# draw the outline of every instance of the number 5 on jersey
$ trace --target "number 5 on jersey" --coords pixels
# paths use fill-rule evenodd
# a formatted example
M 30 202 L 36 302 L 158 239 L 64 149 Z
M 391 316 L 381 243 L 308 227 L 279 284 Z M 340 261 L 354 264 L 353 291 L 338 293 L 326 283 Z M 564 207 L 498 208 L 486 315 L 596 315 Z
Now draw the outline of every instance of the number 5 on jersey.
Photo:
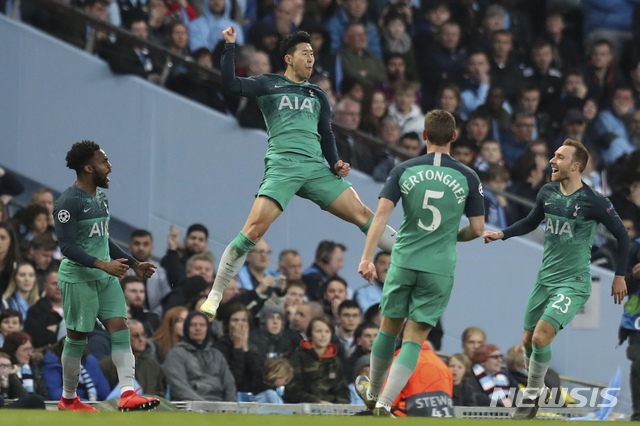
M 444 191 L 440 191 L 426 190 L 423 203 L 423 209 L 430 210 L 433 216 L 431 224 L 427 226 L 419 218 L 418 222 L 418 226 L 426 231 L 434 231 L 440 226 L 441 222 L 441 213 L 439 209 L 434 206 L 429 204 L 429 199 L 441 199 L 444 195 Z

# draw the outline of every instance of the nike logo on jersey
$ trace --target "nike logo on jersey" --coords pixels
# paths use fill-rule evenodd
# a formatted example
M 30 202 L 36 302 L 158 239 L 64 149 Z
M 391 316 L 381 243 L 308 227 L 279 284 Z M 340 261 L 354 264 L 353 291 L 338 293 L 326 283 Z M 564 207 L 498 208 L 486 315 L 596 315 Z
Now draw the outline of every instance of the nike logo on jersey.
M 83 209 L 84 214 L 85 213 L 88 212 L 91 208 L 85 208 L 87 209 Z
M 282 88 L 286 86 L 278 85 L 274 85 L 274 88 Z
M 552 202 L 544 202 L 545 207 L 546 206 L 552 204 Z

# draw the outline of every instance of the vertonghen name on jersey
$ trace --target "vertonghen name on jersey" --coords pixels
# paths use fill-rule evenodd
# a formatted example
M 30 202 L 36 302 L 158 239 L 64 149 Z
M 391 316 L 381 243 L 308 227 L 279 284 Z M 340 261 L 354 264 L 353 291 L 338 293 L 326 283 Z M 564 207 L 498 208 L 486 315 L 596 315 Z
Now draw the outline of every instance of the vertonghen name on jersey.
M 450 188 L 458 200 L 458 204 L 465 202 L 467 195 L 463 186 L 452 176 L 442 171 L 428 169 L 426 170 L 421 170 L 407 178 L 401 185 L 401 193 L 407 195 L 415 186 L 417 184 L 426 180 L 431 181 L 435 180 L 440 181 Z

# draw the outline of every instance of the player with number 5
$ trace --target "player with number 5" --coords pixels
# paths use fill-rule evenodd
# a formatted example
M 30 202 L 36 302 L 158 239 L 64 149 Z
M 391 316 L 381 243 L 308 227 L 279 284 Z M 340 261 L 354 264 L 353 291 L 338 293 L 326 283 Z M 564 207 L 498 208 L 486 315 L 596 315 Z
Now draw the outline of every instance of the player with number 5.
M 392 170 L 379 196 L 379 203 L 365 245 L 358 271 L 371 284 L 376 276 L 373 257 L 378 241 L 397 202 L 402 199 L 404 216 L 391 257 L 391 264 L 386 278 L 381 301 L 382 319 L 380 330 L 373 344 L 370 367 L 371 377 L 358 376 L 355 389 L 375 416 L 390 416 L 392 403 L 408 381 L 416 365 L 423 342 L 444 311 L 450 298 L 456 261 L 456 242 L 472 240 L 482 234 L 484 227 L 484 204 L 481 184 L 476 173 L 449 156 L 450 147 L 457 137 L 455 118 L 444 110 L 433 110 L 425 116 L 423 136 L 427 145 L 427 154 L 401 163 Z M 401 351 L 391 367 L 396 340 L 406 320 Z M 469 225 L 458 229 L 463 212 L 469 219 Z M 382 387 L 390 367 L 389 377 L 383 391 Z
M 629 238 L 625 227 L 608 199 L 594 191 L 582 182 L 580 177 L 589 160 L 589 153 L 582 143 L 567 139 L 550 160 L 552 170 L 551 181 L 540 189 L 534 206 L 528 216 L 502 231 L 486 231 L 483 236 L 485 243 L 526 234 L 534 230 L 543 222 L 545 229 L 545 238 L 542 264 L 525 310 L 523 344 L 525 348 L 525 365 L 528 370 L 528 382 L 523 397 L 515 401 L 516 409 L 512 416 L 515 420 L 535 418 L 540 400 L 545 392 L 544 379 L 551 360 L 550 345 L 558 332 L 570 322 L 587 301 L 591 293 L 591 280 L 590 269 L 591 249 L 598 223 L 603 223 L 617 240 L 616 267 L 611 293 L 616 304 L 620 304 L 627 293 L 625 275 Z

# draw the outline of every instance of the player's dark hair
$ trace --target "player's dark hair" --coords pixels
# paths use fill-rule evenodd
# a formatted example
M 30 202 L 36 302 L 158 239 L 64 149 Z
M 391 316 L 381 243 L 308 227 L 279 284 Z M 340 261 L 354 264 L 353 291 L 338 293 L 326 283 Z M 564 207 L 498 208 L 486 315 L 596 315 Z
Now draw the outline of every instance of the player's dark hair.
M 456 128 L 456 124 L 455 119 L 452 114 L 444 110 L 437 109 L 428 112 L 424 120 L 424 126 L 428 141 L 433 144 L 439 146 L 446 146 L 453 139 Z
M 288 55 L 292 55 L 295 51 L 297 45 L 301 43 L 311 43 L 311 38 L 309 34 L 305 31 L 298 31 L 284 37 L 280 44 L 280 51 L 282 56 Z
M 138 238 L 150 236 L 152 240 L 153 238 L 152 234 L 148 231 L 143 229 L 137 229 L 132 232 L 130 236 L 130 240 L 134 239 L 132 238 Z
M 589 153 L 587 149 L 581 142 L 570 139 L 566 139 L 563 144 L 563 146 L 570 146 L 575 148 L 575 151 L 572 157 L 572 161 L 580 163 L 580 172 L 582 173 L 586 167 L 589 160 Z
M 95 152 L 101 149 L 97 143 L 87 140 L 82 140 L 84 141 L 74 143 L 71 148 L 67 153 L 65 160 L 68 168 L 74 170 L 79 173 L 82 168 L 90 162 Z

